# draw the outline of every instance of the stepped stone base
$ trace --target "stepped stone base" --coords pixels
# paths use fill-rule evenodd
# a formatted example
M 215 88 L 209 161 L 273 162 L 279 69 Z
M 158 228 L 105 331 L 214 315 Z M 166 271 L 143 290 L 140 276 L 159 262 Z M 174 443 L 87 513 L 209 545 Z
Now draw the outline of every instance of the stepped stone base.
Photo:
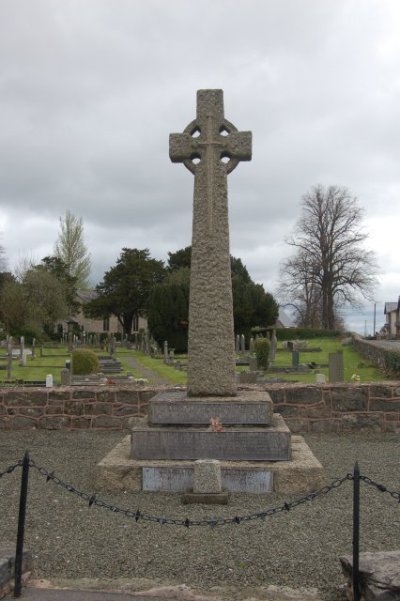
M 246 461 L 286 461 L 291 459 L 290 437 L 290 431 L 280 414 L 274 414 L 271 426 L 261 427 L 239 427 L 231 426 L 220 432 L 215 432 L 207 428 L 194 428 L 167 426 L 157 428 L 153 426 L 137 426 L 132 429 L 131 436 L 132 444 L 131 455 L 134 460 L 180 460 L 213 459 L 231 461 L 239 460 Z
M 269 394 L 264 391 L 252 391 L 240 392 L 234 397 L 188 397 L 185 391 L 168 391 L 159 393 L 152 398 L 149 410 L 149 424 L 153 426 L 183 425 L 188 426 L 209 426 L 211 418 L 218 417 L 223 426 L 241 425 L 254 426 L 265 426 L 271 423 L 273 415 L 273 404 Z
M 325 482 L 324 472 L 323 468 L 301 436 L 292 436 L 291 440 L 292 456 L 290 461 L 221 461 L 222 488 L 224 492 L 245 493 L 264 493 L 273 492 L 285 494 L 294 493 L 302 493 L 319 489 Z M 193 491 L 194 461 L 158 460 L 136 460 L 131 458 L 131 441 L 128 434 L 95 468 L 95 482 L 97 490 L 110 491 L 152 491 L 181 493 Z M 222 433 L 212 433 L 217 437 Z

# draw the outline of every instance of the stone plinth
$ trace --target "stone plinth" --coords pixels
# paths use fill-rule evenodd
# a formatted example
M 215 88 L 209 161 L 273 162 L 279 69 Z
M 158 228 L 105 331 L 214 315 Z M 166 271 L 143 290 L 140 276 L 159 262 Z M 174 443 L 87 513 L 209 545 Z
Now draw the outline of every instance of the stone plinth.
M 317 490 L 326 484 L 323 468 L 301 436 L 292 436 L 292 455 L 291 462 L 229 462 L 221 461 L 221 484 L 223 492 L 259 494 L 272 492 L 287 494 L 303 493 Z M 131 449 L 129 434 L 96 465 L 95 476 L 96 489 L 106 491 L 128 491 L 137 492 L 142 490 L 156 492 L 167 492 L 182 493 L 193 490 L 194 482 L 194 461 L 174 461 L 164 460 L 140 461 L 132 459 L 130 455 Z
M 261 427 L 229 427 L 223 431 L 217 432 L 205 428 L 151 427 L 134 427 L 131 434 L 131 455 L 133 459 L 158 459 L 181 460 L 214 459 L 230 461 L 238 460 L 247 461 L 287 461 L 291 459 L 290 444 L 290 432 L 280 415 L 274 414 L 271 426 Z
M 167 391 L 159 393 L 152 398 L 149 409 L 149 424 L 156 426 L 177 425 L 200 426 L 206 426 L 210 424 L 210 419 L 218 417 L 223 426 L 242 425 L 265 426 L 271 424 L 273 411 L 273 405 L 269 394 L 264 391 L 239 391 L 236 397 L 206 397 L 198 398 L 188 397 L 184 391 Z

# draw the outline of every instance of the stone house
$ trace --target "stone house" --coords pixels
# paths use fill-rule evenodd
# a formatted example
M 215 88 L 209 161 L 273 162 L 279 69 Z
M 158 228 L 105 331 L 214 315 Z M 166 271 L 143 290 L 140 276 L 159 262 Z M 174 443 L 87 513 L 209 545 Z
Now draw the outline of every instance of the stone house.
M 386 316 L 386 321 L 384 329 L 387 334 L 388 338 L 400 338 L 400 295 L 397 302 L 386 302 L 384 308 L 384 313 Z
M 77 331 L 94 334 L 122 334 L 122 327 L 115 315 L 108 316 L 102 319 L 89 318 L 84 316 L 83 308 L 86 303 L 96 298 L 97 294 L 96 290 L 77 290 L 77 300 L 80 306 L 77 314 L 59 323 L 58 328 L 60 333 L 68 331 L 68 326 L 72 325 Z M 140 317 L 135 319 L 133 324 L 132 333 L 138 332 L 141 329 L 147 330 L 147 319 Z

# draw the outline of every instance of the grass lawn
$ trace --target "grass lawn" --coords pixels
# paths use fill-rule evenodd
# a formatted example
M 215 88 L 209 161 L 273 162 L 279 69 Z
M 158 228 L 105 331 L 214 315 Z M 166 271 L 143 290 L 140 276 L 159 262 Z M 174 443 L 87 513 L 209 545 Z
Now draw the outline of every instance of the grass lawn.
M 25 368 L 19 365 L 19 358 L 14 358 L 12 362 L 12 371 L 11 380 L 17 380 L 21 379 L 27 381 L 45 381 L 47 374 L 52 374 L 54 382 L 59 384 L 61 379 L 61 370 L 65 367 L 65 363 L 70 357 L 66 347 L 58 348 L 45 348 L 43 357 L 40 356 L 40 350 L 36 348 L 36 358 L 34 359 L 30 356 L 27 357 Z M 7 358 L 3 357 L 0 362 L 0 366 L 4 368 L 0 370 L 0 382 L 7 380 Z
M 169 381 L 172 384 L 186 385 L 187 378 L 186 376 L 186 372 L 178 370 L 171 366 L 165 364 L 162 358 L 153 358 L 138 351 L 127 351 L 133 356 L 137 362 L 145 368 L 150 370 Z M 123 352 L 118 351 L 118 357 L 120 361 L 123 356 Z
M 344 378 L 345 382 L 352 382 L 351 378 L 353 374 L 357 374 L 360 378 L 360 382 L 379 381 L 388 379 L 384 373 L 362 356 L 354 350 L 352 346 L 342 346 L 340 340 L 332 339 L 321 339 L 310 340 L 307 347 L 312 348 L 321 347 L 321 352 L 314 352 L 300 351 L 299 358 L 299 364 L 309 364 L 313 362 L 319 365 L 328 365 L 329 359 L 329 354 L 338 351 L 342 351 L 344 359 Z M 271 378 L 276 375 L 290 381 L 298 381 L 308 383 L 315 383 L 315 371 L 325 374 L 327 381 L 329 373 L 328 367 L 322 367 L 309 373 L 277 374 L 270 373 Z M 292 363 L 292 359 L 291 352 L 282 348 L 282 343 L 279 341 L 274 366 L 277 367 L 290 367 Z M 267 371 L 266 377 L 270 377 Z
M 308 364 L 313 362 L 319 365 L 328 365 L 329 353 L 341 350 L 344 356 L 345 374 L 345 382 L 350 382 L 353 374 L 360 375 L 360 382 L 379 381 L 387 379 L 386 375 L 360 355 L 350 346 L 342 346 L 340 340 L 334 339 L 316 339 L 308 342 L 310 348 L 320 347 L 322 352 L 314 352 L 300 351 L 299 364 Z M 12 371 L 12 380 L 39 381 L 45 381 L 47 374 L 53 374 L 54 384 L 60 384 L 61 378 L 60 374 L 70 356 L 66 346 L 57 348 L 45 348 L 43 357 L 39 356 L 41 350 L 37 349 L 35 360 L 28 356 L 26 367 L 21 367 L 17 358 L 13 360 Z M 118 348 L 116 356 L 121 363 L 123 370 L 122 374 L 130 373 L 136 378 L 142 377 L 140 366 L 155 373 L 172 384 L 186 385 L 186 373 L 165 364 L 162 358 L 153 358 L 137 351 Z M 296 381 L 307 383 L 315 383 L 315 371 L 325 374 L 328 380 L 328 367 L 322 367 L 307 373 L 277 373 L 270 371 L 265 374 L 267 379 L 277 377 L 289 382 Z M 283 348 L 283 344 L 279 341 L 274 366 L 278 367 L 290 367 L 292 363 L 291 352 Z M 7 360 L 4 354 L 0 364 L 3 368 L 0 372 L 0 383 L 7 380 Z M 131 367 L 130 357 L 134 359 L 140 368 Z M 249 370 L 248 366 L 240 366 L 237 370 Z M 97 350 L 97 354 L 104 355 L 105 351 Z M 185 361 L 187 356 L 178 357 Z

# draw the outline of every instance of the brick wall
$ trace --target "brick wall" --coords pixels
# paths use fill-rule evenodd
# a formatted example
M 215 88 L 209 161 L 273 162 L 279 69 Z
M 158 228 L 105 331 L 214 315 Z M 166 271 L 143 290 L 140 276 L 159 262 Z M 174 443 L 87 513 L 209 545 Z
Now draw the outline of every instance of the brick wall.
M 45 429 L 72 429 L 121 430 L 128 428 L 129 418 L 146 415 L 150 398 L 165 387 L 135 389 L 126 387 L 86 387 L 80 387 L 0 389 L 0 430 Z M 274 384 L 263 388 L 269 392 L 274 403 L 274 411 L 281 413 L 293 433 L 322 432 L 347 432 L 364 430 L 380 432 L 400 432 L 400 381 L 369 384 L 335 384 L 315 385 L 293 384 Z M 257 385 L 243 385 L 241 389 L 260 389 Z

